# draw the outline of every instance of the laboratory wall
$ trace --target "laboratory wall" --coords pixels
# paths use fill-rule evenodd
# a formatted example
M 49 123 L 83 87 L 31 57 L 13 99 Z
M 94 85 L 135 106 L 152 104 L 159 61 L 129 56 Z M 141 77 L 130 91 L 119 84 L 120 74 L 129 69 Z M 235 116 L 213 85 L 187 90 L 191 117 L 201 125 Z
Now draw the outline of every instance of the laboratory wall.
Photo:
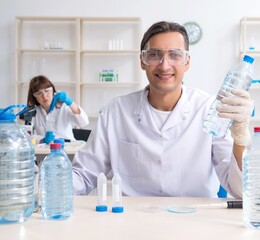
M 0 108 L 14 103 L 14 74 L 15 16 L 69 16 L 92 17 L 140 17 L 142 20 L 142 33 L 153 23 L 157 21 L 164 20 L 176 21 L 182 24 L 188 21 L 195 21 L 201 26 L 203 33 L 202 38 L 200 42 L 190 47 L 191 61 L 191 66 L 184 79 L 185 84 L 202 89 L 212 94 L 215 94 L 228 69 L 240 60 L 239 51 L 239 22 L 242 17 L 247 16 L 260 17 L 260 0 L 229 0 L 225 1 L 193 0 L 132 0 L 130 1 L 122 0 L 46 0 L 42 1 L 38 0 L 0 0 L 0 14 L 1 18 L 0 25 L 0 88 L 1 95 L 0 100 Z M 143 73 L 143 84 L 144 86 L 147 82 Z

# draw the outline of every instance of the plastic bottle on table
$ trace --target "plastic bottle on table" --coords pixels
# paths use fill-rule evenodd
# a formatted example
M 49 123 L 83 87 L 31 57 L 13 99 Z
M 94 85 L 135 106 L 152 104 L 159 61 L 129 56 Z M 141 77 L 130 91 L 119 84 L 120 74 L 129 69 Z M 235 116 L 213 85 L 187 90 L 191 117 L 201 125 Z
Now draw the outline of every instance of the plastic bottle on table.
M 0 223 L 9 223 L 22 222 L 28 219 L 33 212 L 34 208 L 34 147 L 30 135 L 16 123 L 16 116 L 22 113 L 26 109 L 26 105 L 13 105 L 4 109 L 0 109 Z M 12 110 L 15 108 L 22 108 L 24 109 L 15 115 Z
M 115 174 L 112 179 L 112 212 L 117 213 L 122 213 L 124 211 L 124 207 L 122 205 L 122 183 L 121 178 L 118 173 L 115 173 Z
M 67 156 L 64 151 L 61 150 L 61 144 L 57 143 L 54 143 L 50 145 L 51 152 L 44 159 L 41 166 L 40 171 L 40 188 L 41 202 L 42 218 L 47 220 L 50 219 L 58 220 L 67 218 L 72 215 L 73 209 L 73 196 L 72 173 L 72 166 L 71 162 Z
M 241 62 L 230 70 L 226 76 L 222 85 L 218 93 L 216 98 L 211 107 L 204 121 L 203 128 L 204 131 L 211 134 L 216 137 L 225 137 L 227 131 L 232 123 L 232 120 L 219 117 L 216 107 L 221 104 L 221 98 L 234 95 L 231 93 L 232 89 L 242 89 L 248 91 L 252 81 L 252 64 L 254 60 L 251 56 L 245 55 L 242 62 Z
M 36 164 L 35 162 L 34 169 L 35 176 L 34 185 L 34 212 L 37 212 L 39 209 L 39 168 Z
M 254 134 L 252 139 L 252 143 L 248 146 L 244 153 L 243 160 L 243 167 L 242 165 L 243 171 L 243 215 L 244 225 L 250 228 L 260 228 L 260 127 L 254 127 Z
M 104 212 L 107 211 L 107 179 L 105 175 L 101 172 L 98 177 L 97 180 L 97 202 L 96 211 L 100 212 Z

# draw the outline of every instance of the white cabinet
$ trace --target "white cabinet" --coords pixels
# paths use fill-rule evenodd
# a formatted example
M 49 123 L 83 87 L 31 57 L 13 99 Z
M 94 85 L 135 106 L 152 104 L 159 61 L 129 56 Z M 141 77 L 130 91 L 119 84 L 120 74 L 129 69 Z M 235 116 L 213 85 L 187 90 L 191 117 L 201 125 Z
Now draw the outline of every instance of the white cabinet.
M 94 124 L 101 107 L 117 96 L 129 93 L 140 88 L 141 78 L 141 73 L 139 55 L 140 36 L 141 34 L 140 27 L 141 23 L 140 18 L 110 18 L 58 17 L 16 17 L 16 56 L 15 79 L 16 103 L 26 103 L 28 88 L 28 83 L 33 76 L 41 74 L 45 75 L 54 83 L 58 90 L 66 90 L 81 107 L 86 111 L 90 118 Z M 117 81 L 100 82 L 99 78 L 99 73 L 103 70 L 109 69 L 114 70 L 118 76 Z
M 250 93 L 255 105 L 255 111 L 254 115 L 251 119 L 250 127 L 252 132 L 254 126 L 260 126 L 260 18 L 252 17 L 243 17 L 240 22 L 240 54 L 241 58 L 246 54 L 250 56 L 254 57 L 255 60 L 253 66 L 253 82 L 250 88 Z

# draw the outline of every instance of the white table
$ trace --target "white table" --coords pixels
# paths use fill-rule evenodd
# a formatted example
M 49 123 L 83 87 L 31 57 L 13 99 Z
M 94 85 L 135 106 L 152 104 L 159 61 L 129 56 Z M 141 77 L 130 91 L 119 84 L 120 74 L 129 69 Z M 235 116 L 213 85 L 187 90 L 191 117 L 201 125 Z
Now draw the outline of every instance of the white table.
M 111 213 L 111 204 L 109 204 L 109 211 L 104 213 L 95 211 L 96 200 L 95 196 L 74 197 L 74 205 L 75 209 L 72 217 L 67 220 L 61 221 L 51 221 L 42 220 L 40 213 L 34 213 L 26 222 L 17 224 L 5 225 L 0 225 L 0 240 L 50 240 L 54 239 L 69 240 L 98 240 L 102 239 L 113 240 L 136 240 L 140 239 L 147 240 L 207 240 L 260 240 L 260 230 L 253 230 L 245 228 L 242 221 L 242 209 L 208 208 L 197 208 L 196 213 L 186 214 L 179 214 L 163 211 L 155 213 L 140 211 L 138 207 L 150 204 L 151 206 L 166 207 L 170 205 L 188 205 L 226 201 L 222 199 L 179 198 L 157 197 L 123 197 L 123 204 L 125 208 L 125 213 Z M 111 202 L 110 196 L 108 201 Z
M 71 160 L 73 159 L 74 155 L 76 152 L 77 151 L 84 147 L 86 143 L 85 141 L 76 141 L 72 142 L 65 142 L 65 143 L 64 147 L 66 152 L 70 159 Z M 38 144 L 36 145 L 35 146 L 35 152 L 37 165 L 39 165 L 46 155 L 50 153 L 50 145 L 44 144 Z
M 75 154 L 75 152 L 82 148 L 87 143 L 84 141 L 75 141 L 71 142 L 65 142 L 65 143 L 64 147 L 67 154 Z M 41 154 L 48 155 L 46 154 L 50 153 L 50 145 L 44 144 L 45 143 L 41 144 L 36 144 L 35 147 L 35 154 Z

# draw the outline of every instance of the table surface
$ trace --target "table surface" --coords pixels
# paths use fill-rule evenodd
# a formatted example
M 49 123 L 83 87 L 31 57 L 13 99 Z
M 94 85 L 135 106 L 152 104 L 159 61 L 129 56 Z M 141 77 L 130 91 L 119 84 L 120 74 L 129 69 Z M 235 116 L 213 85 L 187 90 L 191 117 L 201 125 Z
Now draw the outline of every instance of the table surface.
M 75 152 L 82 148 L 87 143 L 84 141 L 75 141 L 71 142 L 65 142 L 65 143 L 64 147 L 67 154 L 75 154 Z M 50 145 L 44 144 L 39 144 L 35 145 L 35 154 L 38 155 L 47 155 L 50 151 Z
M 256 240 L 260 240 L 260 230 L 255 230 L 249 229 L 243 226 L 242 215 L 242 209 L 228 209 L 220 207 L 216 208 L 196 208 L 196 212 L 192 213 L 173 213 L 163 210 L 170 206 L 190 206 L 196 204 L 205 204 L 225 201 L 225 199 L 185 198 L 155 197 L 123 197 L 124 213 L 111 213 L 111 197 L 108 198 L 109 212 L 95 212 L 96 200 L 96 196 L 78 196 L 74 198 L 74 213 L 69 219 L 57 221 L 51 220 L 42 220 L 40 213 L 34 213 L 26 222 L 22 223 L 6 225 L 0 225 L 0 240 L 49 240 L 54 239 L 69 240 L 73 239 L 78 240 L 83 239 L 98 240 L 102 239 L 113 240 L 135 240 L 139 239 L 150 240 L 177 240 L 181 239 L 195 240 L 193 239 L 222 240 Z M 149 212 L 144 211 L 145 209 L 162 210 L 160 211 Z

